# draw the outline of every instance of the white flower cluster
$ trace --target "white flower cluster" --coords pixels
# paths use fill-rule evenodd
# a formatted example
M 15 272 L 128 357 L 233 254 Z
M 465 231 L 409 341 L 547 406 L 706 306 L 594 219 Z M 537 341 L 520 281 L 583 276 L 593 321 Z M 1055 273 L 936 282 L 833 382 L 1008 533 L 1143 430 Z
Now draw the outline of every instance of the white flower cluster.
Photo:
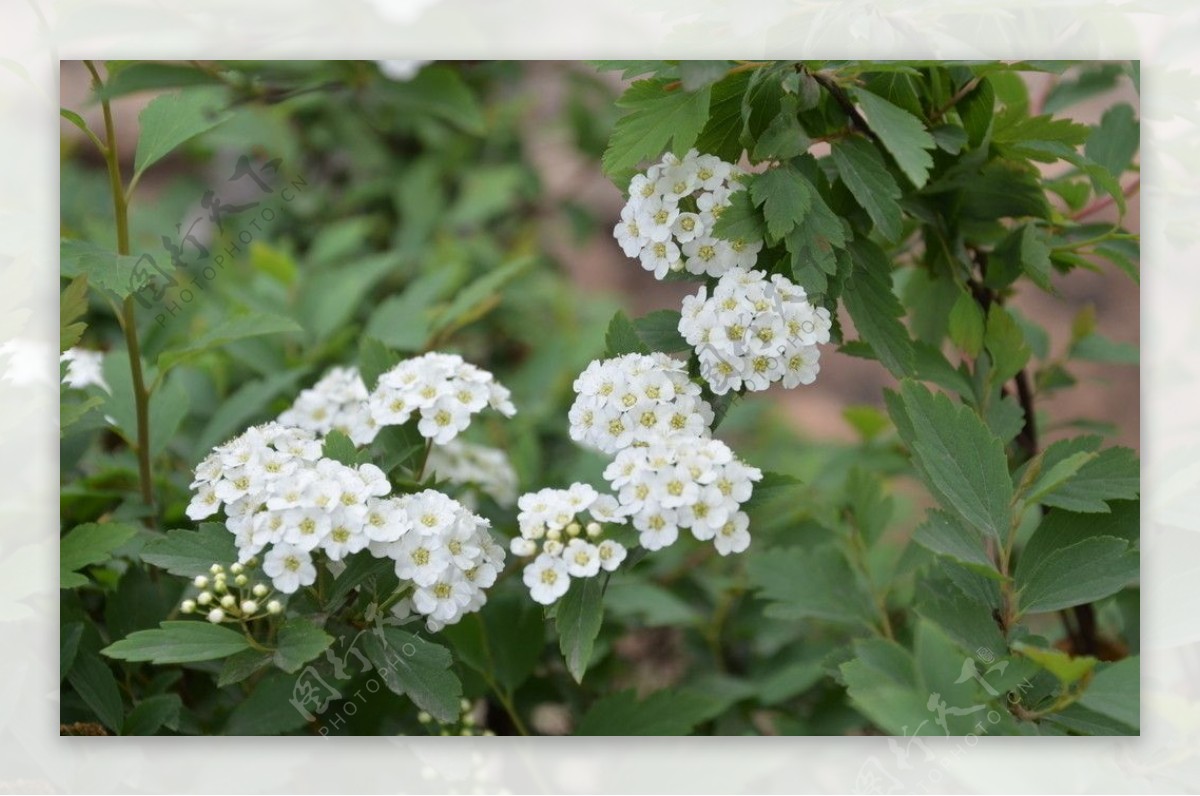
M 516 556 L 536 558 L 524 568 L 523 579 L 535 601 L 545 605 L 552 604 L 568 590 L 571 578 L 590 578 L 602 571 L 613 572 L 626 557 L 628 551 L 619 543 L 610 539 L 600 539 L 604 531 L 602 523 L 625 524 L 623 511 L 612 495 L 600 495 L 593 487 L 575 482 L 567 489 L 545 489 L 520 496 L 518 520 L 521 536 L 511 540 L 510 549 Z M 585 510 L 591 519 L 584 524 L 578 518 Z
M 694 148 L 681 159 L 669 153 L 644 173 L 635 175 L 628 188 L 629 198 L 613 234 L 627 256 L 639 258 L 644 269 L 663 279 L 668 272 L 685 270 L 696 275 L 719 276 L 731 267 L 753 267 L 763 242 L 727 241 L 711 235 L 717 220 L 728 205 L 730 195 L 745 188 L 738 180 L 742 173 L 737 167 L 712 155 L 701 155 Z
M 234 534 L 242 565 L 263 553 L 262 568 L 277 590 L 288 595 L 315 582 L 317 573 L 313 558 L 319 550 L 334 562 L 368 547 L 374 556 L 394 559 L 397 576 L 416 587 L 411 600 L 417 611 L 425 615 L 431 631 L 457 621 L 464 614 L 478 609 L 487 598 L 483 591 L 496 580 L 505 552 L 490 539 L 487 521 L 441 493 L 430 491 L 390 498 L 391 486 L 381 469 L 368 463 L 353 467 L 323 457 L 321 445 L 312 431 L 270 423 L 253 428 L 217 448 L 197 467 L 192 487 L 198 491 L 186 511 L 196 521 L 212 515 L 224 507 L 228 529 Z
M 695 437 L 706 436 L 714 415 L 710 405 L 700 397 L 700 387 L 689 379 L 683 364 L 660 352 L 647 355 L 633 353 L 602 361 L 593 361 L 573 383 L 577 397 L 569 411 L 570 437 L 583 445 L 611 455 L 633 444 L 645 444 L 673 436 Z
M 370 444 L 378 434 L 379 427 L 373 418 L 367 403 L 368 391 L 356 367 L 333 367 L 313 387 L 303 390 L 291 407 L 277 418 L 279 423 L 312 431 L 323 437 L 334 429 L 344 433 L 358 446 Z
M 735 267 L 724 273 L 709 297 L 705 286 L 698 293 L 683 300 L 679 332 L 698 353 L 701 374 L 716 395 L 743 388 L 753 391 L 765 390 L 774 382 L 781 381 L 786 388 L 813 383 L 819 370 L 819 344 L 830 340 L 831 318 L 827 309 L 811 305 L 804 290 L 778 273 L 768 278 L 763 272 Z
M 622 510 L 630 516 L 633 525 L 639 532 L 639 543 L 648 550 L 657 550 L 675 543 L 680 528 L 690 529 L 696 540 L 711 541 L 722 556 L 743 551 L 749 546 L 748 517 L 739 507 L 751 497 L 754 483 L 762 478 L 761 471 L 736 459 L 729 447 L 718 439 L 672 439 L 664 444 L 627 448 L 619 453 L 603 474 L 616 492 Z
M 518 486 L 517 475 L 507 455 L 500 449 L 466 442 L 457 438 L 445 444 L 431 448 L 426 464 L 426 472 L 434 476 L 437 480 L 465 486 L 489 496 L 501 507 L 509 507 L 516 503 Z M 474 497 L 469 494 L 463 498 L 464 502 Z
M 439 445 L 447 443 L 468 427 L 474 414 L 489 406 L 510 417 L 517 412 L 510 399 L 510 392 L 496 381 L 491 373 L 466 362 L 459 355 L 431 352 L 402 362 L 380 376 L 377 386 L 368 399 L 371 417 L 378 426 L 403 425 L 416 413 L 421 417 L 418 426 L 419 433 Z

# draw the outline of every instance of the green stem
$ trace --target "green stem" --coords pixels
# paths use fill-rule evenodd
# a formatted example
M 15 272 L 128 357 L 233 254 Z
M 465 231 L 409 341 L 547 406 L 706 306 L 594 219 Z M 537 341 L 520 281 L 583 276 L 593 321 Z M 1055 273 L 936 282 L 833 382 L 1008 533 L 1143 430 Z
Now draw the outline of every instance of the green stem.
M 139 468 L 139 480 L 142 499 L 147 506 L 154 507 L 154 499 L 150 455 L 149 412 L 149 393 L 146 389 L 141 360 L 133 295 L 125 297 L 119 319 L 125 337 L 130 363 L 137 422 L 137 441 L 135 447 Z M 109 101 L 105 97 L 101 102 L 105 127 L 106 147 L 105 157 L 113 202 L 118 254 L 124 256 L 130 254 L 128 215 L 128 207 L 122 183 L 114 122 Z M 103 89 L 103 83 L 93 63 L 85 60 L 85 65 L 91 74 L 98 90 Z
M 426 468 L 433 443 L 433 439 L 427 439 L 422 457 L 420 461 L 419 467 L 414 477 L 414 481 L 419 484 L 424 478 Z
M 886 600 L 886 589 L 877 592 L 875 588 L 866 563 L 867 550 L 865 542 L 857 523 L 847 516 L 847 520 L 850 526 L 850 533 L 852 554 L 850 558 L 864 579 L 875 607 L 880 617 L 880 630 L 883 636 L 890 640 L 895 640 L 894 632 L 887 609 Z

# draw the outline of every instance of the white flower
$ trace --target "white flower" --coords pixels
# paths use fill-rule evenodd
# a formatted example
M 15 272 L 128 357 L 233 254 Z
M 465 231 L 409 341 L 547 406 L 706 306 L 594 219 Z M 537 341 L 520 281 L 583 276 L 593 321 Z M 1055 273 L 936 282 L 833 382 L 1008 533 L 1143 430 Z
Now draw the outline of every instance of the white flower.
M 59 361 L 67 363 L 67 369 L 62 378 L 62 383 L 71 388 L 82 389 L 94 385 L 99 387 L 106 392 L 112 393 L 102 373 L 103 356 L 102 352 L 75 347 L 62 352 Z
M 665 354 L 657 352 L 647 355 L 633 353 L 606 360 L 594 360 L 573 383 L 577 398 L 568 412 L 571 438 L 586 446 L 611 454 L 636 443 L 649 443 L 678 435 L 693 436 L 707 435 L 713 416 L 712 408 L 700 397 L 700 387 L 689 379 L 683 365 Z
M 272 578 L 273 585 L 278 591 L 288 594 L 294 593 L 302 586 L 308 586 L 315 582 L 317 573 L 308 552 L 298 547 L 283 542 L 274 546 L 265 556 L 263 562 L 263 573 Z
M 567 544 L 562 554 L 562 558 L 566 562 L 568 574 L 574 577 L 592 577 L 599 572 L 601 564 L 597 546 L 576 537 Z
M 291 407 L 279 416 L 278 423 L 305 429 L 324 436 L 334 429 L 344 433 L 357 445 L 365 445 L 373 441 L 378 432 L 378 426 L 373 422 L 370 411 L 366 403 L 368 396 L 367 390 L 356 367 L 333 367 L 311 388 L 302 391 Z
M 418 432 L 438 444 L 447 444 L 470 424 L 472 416 L 488 406 L 510 417 L 516 413 L 508 390 L 494 380 L 492 374 L 466 362 L 457 355 L 432 352 L 402 362 L 380 376 L 378 384 L 367 400 L 371 416 L 378 426 L 406 424 L 415 413 L 419 415 Z
M 729 195 L 742 188 L 739 168 L 711 155 L 702 155 L 692 149 L 682 160 L 669 153 L 657 164 L 632 179 L 628 189 L 629 198 L 613 233 L 626 256 L 639 259 L 643 267 L 662 280 L 669 272 L 686 269 L 692 273 L 718 276 L 734 264 L 752 268 L 762 242 L 718 241 L 710 236 L 716 221 L 729 202 Z
M 713 541 L 718 552 L 723 556 L 732 553 L 740 553 L 749 547 L 750 537 L 748 531 L 749 517 L 743 512 L 739 511 L 733 514 L 721 527 L 715 535 Z
M 450 568 L 443 571 L 439 578 L 427 586 L 421 586 L 415 590 L 412 596 L 413 605 L 417 612 L 426 615 L 429 619 L 444 625 L 454 623 L 462 616 L 464 608 L 470 603 L 473 587 L 464 577 L 460 570 Z
M 537 545 L 534 540 L 521 537 L 514 537 L 510 542 L 510 551 L 515 555 L 522 557 L 532 556 L 537 550 Z
M 615 571 L 627 555 L 626 549 L 620 544 L 612 540 L 604 540 L 598 546 L 597 553 L 601 568 L 608 572 Z
M 382 74 L 391 80 L 399 82 L 406 82 L 415 77 L 422 67 L 432 62 L 428 60 L 414 60 L 393 59 L 389 60 L 381 60 L 375 61 Z
M 535 601 L 544 605 L 552 604 L 568 591 L 570 578 L 566 563 L 560 558 L 543 553 L 524 569 L 523 580 Z
M 735 266 L 725 272 L 709 296 L 705 287 L 684 301 L 679 324 L 679 332 L 696 350 L 702 375 L 716 395 L 743 389 L 754 391 L 764 390 L 779 380 L 789 387 L 814 381 L 818 368 L 815 345 L 828 342 L 832 321 L 827 309 L 809 304 L 805 291 L 777 273 L 769 278 L 762 272 Z

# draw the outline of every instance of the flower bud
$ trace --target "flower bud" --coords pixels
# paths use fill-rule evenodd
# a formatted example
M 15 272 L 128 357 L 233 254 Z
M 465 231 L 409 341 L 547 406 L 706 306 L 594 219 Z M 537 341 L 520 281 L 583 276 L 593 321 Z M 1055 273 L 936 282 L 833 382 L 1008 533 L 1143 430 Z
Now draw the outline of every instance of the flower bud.
M 600 524 L 596 522 L 591 522 L 587 524 L 586 529 L 587 535 L 592 538 L 600 536 L 602 532 L 602 528 Z
M 257 556 L 253 556 L 249 558 L 245 564 L 246 568 L 253 568 L 257 566 L 259 562 Z
M 234 582 L 236 586 L 243 586 L 247 584 L 248 580 L 247 576 L 243 574 L 238 574 L 235 578 Z
M 215 624 L 221 623 L 225 619 L 225 614 L 223 610 L 219 608 L 215 608 L 207 614 L 208 621 Z
M 561 534 L 560 530 L 556 529 L 551 529 L 546 533 L 546 537 L 550 540 L 557 541 L 561 539 Z
M 236 575 L 241 574 L 244 568 L 241 563 L 233 563 L 230 568 L 230 572 Z
M 258 609 L 258 604 L 253 600 L 244 600 L 240 606 L 241 612 L 244 614 L 254 614 Z
M 213 563 L 210 568 L 210 572 L 215 575 L 223 572 L 223 567 L 218 563 Z
M 277 600 L 271 600 L 267 605 L 267 609 L 269 613 L 276 615 L 282 612 L 283 608 L 282 604 Z
M 213 590 L 219 594 L 227 592 L 227 586 L 224 579 L 216 579 L 213 584 Z
M 208 605 L 213 600 L 213 595 L 207 591 L 203 591 L 197 596 L 196 600 L 197 604 L 204 606 Z
M 186 599 L 181 604 L 180 609 L 182 613 L 189 614 L 194 612 L 196 608 L 196 602 L 191 599 Z
M 417 717 L 419 722 L 423 724 L 427 724 L 431 722 L 432 718 L 431 714 L 425 711 L 420 711 Z
M 232 594 L 227 594 L 220 598 L 220 605 L 226 609 L 232 609 L 236 604 L 236 600 Z
M 202 589 L 208 586 L 208 578 L 202 575 L 194 577 L 193 583 L 196 587 Z
M 251 590 L 253 595 L 260 598 L 266 596 L 269 590 L 266 585 L 261 583 L 255 585 Z
M 559 541 L 553 540 L 549 540 L 544 543 L 543 548 L 544 552 L 550 555 L 558 555 L 563 549 L 563 544 Z
M 567 526 L 566 531 L 569 537 L 578 537 L 582 530 L 580 524 L 576 522 L 572 522 Z

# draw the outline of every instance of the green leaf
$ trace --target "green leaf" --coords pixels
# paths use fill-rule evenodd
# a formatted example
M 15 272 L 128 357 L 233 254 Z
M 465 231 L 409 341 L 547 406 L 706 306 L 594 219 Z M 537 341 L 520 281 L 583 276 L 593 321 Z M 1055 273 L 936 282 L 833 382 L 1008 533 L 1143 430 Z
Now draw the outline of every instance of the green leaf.
M 1138 578 L 1139 557 L 1126 540 L 1108 536 L 1095 536 L 1036 558 L 1026 554 L 1019 563 L 1015 578 L 1021 613 L 1041 613 L 1093 602 L 1117 592 Z
M 1076 702 L 1059 711 L 1046 716 L 1045 721 L 1062 727 L 1073 732 L 1085 735 L 1102 736 L 1137 735 L 1137 728 L 1115 720 L 1109 717 L 1084 707 Z
M 111 669 L 94 654 L 84 654 L 77 659 L 68 676 L 69 683 L 104 725 L 115 733 L 120 731 L 124 717 L 124 707 L 117 681 Z
M 276 735 L 297 730 L 308 725 L 308 720 L 300 705 L 292 701 L 303 694 L 297 694 L 299 676 L 280 673 L 274 673 L 257 682 L 248 696 L 237 704 L 222 730 L 222 734 L 242 736 L 255 735 Z
M 1140 657 L 1134 656 L 1104 667 L 1098 670 L 1084 693 L 1079 700 L 1079 704 L 1102 715 L 1115 719 L 1136 729 L 1140 728 Z
M 438 314 L 431 327 L 433 332 L 442 334 L 444 330 L 456 330 L 478 319 L 483 312 L 498 303 L 503 288 L 531 267 L 536 261 L 535 257 L 527 256 L 512 260 L 494 269 L 456 292 L 449 305 Z
M 401 259 L 395 252 L 387 252 L 332 269 L 307 273 L 298 300 L 296 317 L 300 318 L 315 342 L 324 342 L 349 321 L 364 303 L 371 290 L 382 278 L 400 269 Z
M 249 641 L 245 636 L 229 628 L 204 621 L 194 620 L 190 621 L 163 621 L 157 629 L 137 631 L 103 649 L 101 653 L 109 657 L 130 661 L 150 661 L 157 664 L 180 663 L 220 659 L 249 648 Z
M 370 336 L 362 338 L 358 359 L 358 367 L 360 375 L 369 391 L 375 390 L 380 375 L 396 366 L 400 361 L 400 357 L 379 340 Z
M 988 269 L 984 282 L 987 286 L 1000 289 L 1009 286 L 1023 273 L 1030 277 L 1042 290 L 1051 291 L 1051 250 L 1046 233 L 1031 223 L 1014 228 L 996 247 L 988 261 Z
M 948 329 L 951 340 L 967 357 L 976 358 L 982 350 L 985 326 L 983 310 L 969 292 L 961 291 L 950 312 Z
M 484 135 L 487 131 L 487 120 L 478 99 L 464 80 L 458 69 L 434 64 L 424 67 L 408 82 L 390 84 L 392 91 L 389 98 L 402 113 L 417 118 L 427 115 L 437 117 L 473 135 Z
M 63 237 L 60 241 L 60 276 L 73 279 L 84 276 L 91 287 L 109 291 L 122 299 L 134 293 L 141 285 L 133 280 L 138 258 L 126 255 L 119 255 L 93 243 Z
M 901 208 L 897 202 L 901 195 L 901 190 L 887 169 L 877 148 L 864 138 L 853 136 L 833 142 L 831 152 L 832 160 L 839 175 L 858 203 L 866 211 L 880 233 L 888 241 L 897 241 L 902 230 Z
M 88 566 L 108 561 L 112 557 L 112 552 L 133 538 L 137 533 L 137 528 L 131 525 L 118 523 L 89 523 L 74 527 L 60 542 L 60 579 L 64 587 L 82 585 L 87 580 L 71 574 Z
M 86 326 L 80 319 L 84 318 L 88 309 L 87 294 L 87 276 L 84 274 L 72 280 L 60 295 L 60 353 L 76 345 L 81 338 Z
M 940 503 L 956 512 L 971 525 L 997 541 L 1006 538 L 1010 523 L 1010 506 L 1013 490 L 1007 466 L 1003 443 L 991 433 L 978 416 L 967 406 L 953 403 L 944 393 L 936 395 L 914 381 L 906 380 L 901 384 L 901 397 L 913 432 L 912 449 Z
M 1092 333 L 1073 343 L 1069 352 L 1072 358 L 1088 361 L 1113 364 L 1132 365 L 1138 365 L 1140 360 L 1139 348 L 1135 345 L 1112 341 L 1097 333 Z
M 540 608 L 523 595 L 509 594 L 490 599 L 483 610 L 470 614 L 457 623 L 444 628 L 441 634 L 453 646 L 458 660 L 494 679 L 510 693 L 523 684 L 532 674 L 545 648 L 546 628 Z
M 676 310 L 659 310 L 637 318 L 633 322 L 639 337 L 652 351 L 671 353 L 690 349 L 689 345 L 678 330 L 681 314 Z
M 926 151 L 936 147 L 934 140 L 918 118 L 879 96 L 863 89 L 854 89 L 853 95 L 860 105 L 868 124 L 903 172 L 917 189 L 924 187 L 933 164 L 930 154 Z
M 739 139 L 742 128 L 741 102 L 751 76 L 750 72 L 740 72 L 726 77 L 713 85 L 712 89 L 708 120 L 694 144 L 700 152 L 714 155 L 728 162 L 738 162 L 744 149 Z
M 452 656 L 446 648 L 397 628 L 385 627 L 381 631 L 367 634 L 363 636 L 367 656 L 377 669 L 386 686 L 395 693 L 402 696 L 407 695 L 419 708 L 428 712 L 443 723 L 453 722 L 459 717 L 462 685 L 452 670 Z
M 218 688 L 241 682 L 257 671 L 272 663 L 274 657 L 272 653 L 252 649 L 248 649 L 225 658 L 218 677 L 217 684 Z
M 167 63 L 145 62 L 133 62 L 118 71 L 113 70 L 110 63 L 108 82 L 93 92 L 97 100 L 114 98 L 138 92 L 195 86 L 219 84 L 220 78 L 193 66 Z
M 753 178 L 749 186 L 749 191 L 754 204 L 762 208 L 769 236 L 777 240 L 785 236 L 801 221 L 812 205 L 813 190 L 798 172 L 786 166 L 766 170 Z
M 582 717 L 575 734 L 585 736 L 636 736 L 659 735 L 680 736 L 690 734 L 699 723 L 709 716 L 711 700 L 703 694 L 683 689 L 659 690 L 640 702 L 634 689 L 630 689 L 602 697 L 594 703 Z
M 325 651 L 333 643 L 334 638 L 323 631 L 320 627 L 304 617 L 295 617 L 288 620 L 280 627 L 277 642 L 277 647 L 274 653 L 274 664 L 285 672 L 293 673 Z
M 795 97 L 785 96 L 781 98 L 779 111 L 755 142 L 751 159 L 755 162 L 770 160 L 784 161 L 804 154 L 813 143 L 797 119 L 798 103 Z
M 274 398 L 284 392 L 293 393 L 296 383 L 307 374 L 307 367 L 275 373 L 243 384 L 233 393 L 224 398 L 192 445 L 191 460 L 200 460 L 215 446 L 256 421 L 270 417 L 269 409 Z
M 968 143 L 971 149 L 978 148 L 987 139 L 992 127 L 996 103 L 996 94 L 990 78 L 984 78 L 975 89 L 967 95 L 957 104 L 956 108 L 968 137 Z
M 794 487 L 802 483 L 801 480 L 791 475 L 770 471 L 763 471 L 761 479 L 753 485 L 753 490 L 750 498 L 741 504 L 742 509 L 748 511 L 758 506 L 765 504 L 773 498 L 795 494 Z
M 960 217 L 973 220 L 992 221 L 1003 218 L 1020 218 L 1024 217 L 1049 218 L 1050 207 L 1041 184 L 1038 173 L 1027 164 L 1004 160 L 992 160 L 976 174 L 964 176 L 960 189 Z
M 988 608 L 977 602 L 963 599 L 956 585 L 945 579 L 927 579 L 916 589 L 919 595 L 915 608 L 918 614 L 935 624 L 968 654 L 975 655 L 981 650 L 987 650 L 998 656 L 1007 650 L 1007 644 Z
M 1001 575 L 986 550 L 984 540 L 980 533 L 948 513 L 936 509 L 930 511 L 924 523 L 914 531 L 913 541 L 937 555 L 945 557 L 990 578 L 1001 579 Z
M 198 530 L 174 529 L 167 531 L 165 538 L 157 539 L 146 544 L 140 554 L 142 561 L 166 570 L 172 574 L 190 578 L 199 575 L 207 575 L 213 563 L 228 564 L 237 561 L 238 554 L 233 535 L 221 522 L 201 523 Z
M 128 736 L 147 736 L 156 735 L 163 726 L 173 730 L 178 728 L 179 716 L 182 706 L 181 698 L 176 694 L 161 694 L 144 698 L 127 716 L 121 728 L 121 734 Z
M 854 265 L 846 285 L 843 300 L 859 334 L 869 345 L 881 363 L 898 379 L 910 374 L 915 369 L 912 342 L 901 320 L 905 311 L 892 289 L 891 264 L 886 254 L 871 242 L 853 241 L 849 248 Z
M 737 191 L 729 197 L 729 205 L 723 210 L 715 225 L 712 233 L 714 237 L 729 241 L 757 241 L 765 239 L 767 231 L 766 224 L 761 212 L 756 208 L 749 191 Z
M 606 347 L 606 357 L 612 358 L 631 353 L 648 354 L 650 350 L 639 336 L 636 328 L 624 312 L 618 311 L 610 321 L 605 337 Z
M 1070 686 L 1089 675 L 1100 661 L 1090 656 L 1073 657 L 1062 650 L 1041 648 L 1017 641 L 1013 646 L 1014 650 L 1037 663 L 1040 667 L 1051 673 L 1065 686 Z
M 323 456 L 348 466 L 357 466 L 359 453 L 357 448 L 345 433 L 337 430 L 331 430 L 325 437 L 322 450 Z
M 1049 115 L 1029 116 L 1009 111 L 998 117 L 994 128 L 993 143 L 1001 146 L 1014 143 L 1019 144 L 1029 140 L 1054 141 L 1073 147 L 1083 144 L 1089 134 L 1089 127 L 1064 118 L 1055 118 Z
M 78 650 L 84 627 L 82 622 L 76 621 L 62 624 L 60 628 L 60 656 L 59 660 L 60 676 L 60 681 L 66 678 L 73 666 Z
M 1136 501 L 1113 501 L 1109 513 L 1078 514 L 1067 511 L 1050 511 L 1045 514 L 1037 528 L 1026 543 L 1021 554 L 1021 561 L 1036 562 L 1058 551 L 1084 540 L 1096 537 L 1111 537 L 1124 540 L 1132 547 L 1138 547 L 1140 532 L 1140 503 Z
M 1045 504 L 1073 512 L 1108 512 L 1111 500 L 1132 500 L 1138 496 L 1140 487 L 1140 465 L 1133 450 L 1122 447 L 1113 447 L 1099 452 L 1095 458 L 1083 464 L 1074 477 L 1043 499 Z
M 149 451 L 152 458 L 162 453 L 173 440 L 190 409 L 190 395 L 183 381 L 178 379 L 170 379 L 150 396 L 149 429 L 150 438 Z
M 139 114 L 139 134 L 134 161 L 133 179 L 137 180 L 146 169 L 192 138 L 214 127 L 231 116 L 225 108 L 227 100 L 224 88 L 197 88 L 175 93 L 161 95 L 150 102 Z
M 871 626 L 874 616 L 874 609 L 841 551 L 831 545 L 810 549 L 773 549 L 752 557 L 747 564 L 749 581 L 769 604 L 765 610 L 766 615 L 781 619 L 814 618 L 843 624 Z
M 559 639 L 559 645 L 569 671 L 577 683 L 581 683 L 591 659 L 594 645 L 602 624 L 603 608 L 604 578 L 573 579 L 569 589 L 558 603 L 555 618 L 555 623 Z
M 193 342 L 181 348 L 165 350 L 158 358 L 158 367 L 161 374 L 178 365 L 215 348 L 219 348 L 238 340 L 266 335 L 299 332 L 303 329 L 294 321 L 288 318 L 267 313 L 256 313 L 230 317 L 202 335 Z
M 1079 472 L 1082 467 L 1096 457 L 1095 453 L 1087 452 L 1077 452 L 1047 466 L 1042 458 L 1041 471 L 1037 478 L 1029 487 L 1025 499 L 1028 504 L 1035 504 L 1043 502 L 1046 497 L 1064 486 Z
M 355 589 L 369 582 L 373 583 L 380 577 L 394 569 L 394 562 L 388 558 L 376 558 L 367 551 L 363 551 L 346 559 L 346 567 L 336 578 L 325 605 L 331 610 L 339 606 L 342 600 Z
M 410 283 L 401 294 L 391 296 L 378 305 L 369 318 L 366 329 L 367 336 L 376 339 L 385 345 L 396 350 L 417 352 L 423 349 L 431 334 L 436 313 L 433 307 L 451 286 L 455 273 L 447 267 L 426 274 Z
M 984 339 L 984 346 L 991 357 L 993 368 L 989 376 L 993 384 L 1001 384 L 1012 378 L 1026 365 L 1031 355 L 1031 351 L 1026 343 L 1023 331 L 1009 312 L 998 304 L 994 304 L 989 308 Z
M 1085 147 L 1085 156 L 1106 169 L 1113 177 L 1118 177 L 1127 169 L 1138 150 L 1140 139 L 1140 132 L 1133 108 L 1128 104 L 1122 103 L 1109 108 L 1103 115 L 1100 123 L 1088 136 Z
M 678 155 L 684 154 L 696 140 L 708 119 L 711 86 L 692 92 L 684 90 L 666 91 L 666 85 L 671 81 L 659 78 L 634 82 L 617 101 L 617 106 L 627 111 L 617 122 L 602 160 L 604 172 L 611 177 L 624 170 L 634 167 L 644 158 L 656 158 L 670 145 L 670 150 Z
M 666 589 L 651 583 L 634 580 L 627 580 L 617 584 L 611 584 L 604 595 L 606 611 L 616 617 L 623 619 L 634 619 L 648 626 L 689 625 L 699 620 L 700 615 L 696 608 L 680 597 Z

